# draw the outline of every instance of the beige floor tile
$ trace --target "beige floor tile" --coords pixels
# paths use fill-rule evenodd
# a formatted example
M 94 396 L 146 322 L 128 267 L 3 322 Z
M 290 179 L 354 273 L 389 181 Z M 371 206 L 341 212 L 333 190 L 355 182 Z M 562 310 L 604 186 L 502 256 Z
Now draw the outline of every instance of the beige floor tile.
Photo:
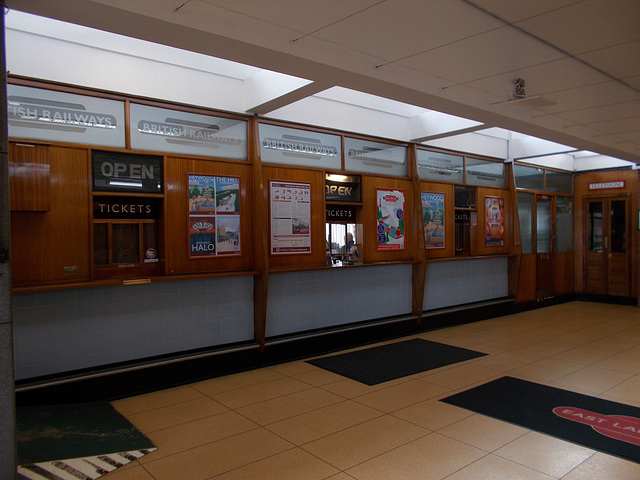
M 344 401 L 275 423 L 268 425 L 268 429 L 295 445 L 302 445 L 353 426 L 383 415 L 383 413 L 353 401 Z
M 640 478 L 640 465 L 636 463 L 625 460 L 601 453 L 597 453 L 591 457 L 562 478 L 564 480 L 582 480 L 586 479 L 591 480 L 636 480 Z
M 612 396 L 623 400 L 627 400 L 640 401 L 640 375 L 636 375 L 605 392 L 607 396 Z
M 289 377 L 283 377 L 277 379 L 211 395 L 211 398 L 232 409 L 239 408 L 289 394 L 312 388 L 309 384 L 304 383 Z
M 229 409 L 209 397 L 203 397 L 197 399 L 144 412 L 127 416 L 128 419 L 142 432 L 146 434 L 152 432 L 187 423 L 221 413 Z
M 473 412 L 441 402 L 437 399 L 431 399 L 400 410 L 393 413 L 394 416 L 427 429 L 435 431 L 445 427 L 470 416 L 475 414 Z
M 579 389 L 597 395 L 611 389 L 617 385 L 629 379 L 632 375 L 590 366 L 582 369 L 560 378 L 551 383 L 555 386 L 568 389 Z
M 520 353 L 540 356 L 543 357 L 549 357 L 571 349 L 576 346 L 572 344 L 554 339 L 552 340 L 547 340 L 533 344 L 527 346 L 517 350 L 516 351 Z
M 310 453 L 341 470 L 346 469 L 382 454 L 427 434 L 430 431 L 393 417 L 385 415 L 306 444 L 302 447 Z
M 583 365 L 550 358 L 547 358 L 510 371 L 510 375 L 522 377 L 531 380 L 541 383 L 548 383 L 583 368 Z
M 438 433 L 455 439 L 472 446 L 491 452 L 524 435 L 529 432 L 529 430 L 509 423 L 493 419 L 483 415 L 476 414 L 459 421 L 444 428 L 438 431 Z
M 220 476 L 214 478 L 217 480 L 253 480 L 257 479 L 264 480 L 322 480 L 339 472 L 336 468 L 318 459 L 312 455 L 300 449 L 293 449 L 284 452 L 225 473 Z
M 451 390 L 444 387 L 423 381 L 419 380 L 411 380 L 404 383 L 357 397 L 354 401 L 387 413 L 391 413 L 411 405 L 445 394 Z
M 486 455 L 483 451 L 435 433 L 419 439 L 371 459 L 348 470 L 348 474 L 360 480 L 416 480 L 441 479 Z
M 584 345 L 560 353 L 552 357 L 555 359 L 576 363 L 587 366 L 604 359 L 612 356 L 612 352 L 598 348 L 592 345 Z
M 190 386 L 208 396 L 263 383 L 283 378 L 286 376 L 270 368 L 263 368 L 215 378 L 195 383 Z
M 526 467 L 494 455 L 488 455 L 447 477 L 447 480 L 546 480 L 553 480 L 556 478 L 542 473 L 533 469 Z
M 640 373 L 640 362 L 638 358 L 623 352 L 604 359 L 593 364 L 594 367 L 602 368 L 613 371 L 635 375 Z
M 282 396 L 258 403 L 237 409 L 238 413 L 246 417 L 256 423 L 263 426 L 327 406 L 344 401 L 343 397 L 339 396 L 318 388 L 313 388 L 291 394 Z
M 341 381 L 345 379 L 345 377 L 329 371 L 317 368 L 314 369 L 314 370 L 294 375 L 293 378 L 309 384 L 313 386 L 321 386 L 336 382 Z
M 228 411 L 195 421 L 161 430 L 148 434 L 148 437 L 158 449 L 153 455 L 148 455 L 140 459 L 141 463 L 146 463 L 148 459 L 155 459 L 159 456 L 166 456 L 197 447 L 251 430 L 259 427 L 255 423 L 233 411 Z
M 115 409 L 123 415 L 131 415 L 163 407 L 189 401 L 203 397 L 203 394 L 194 389 L 189 386 L 183 386 L 179 387 L 167 389 L 119 400 L 111 402 Z
M 304 360 L 300 360 L 274 365 L 269 367 L 269 369 L 278 373 L 282 375 L 289 376 L 293 376 L 312 371 L 318 370 L 318 367 L 315 366 L 308 363 Z
M 496 355 L 492 355 L 478 359 L 472 364 L 505 372 L 533 363 L 542 359 L 542 356 L 524 353 L 520 351 L 513 351 Z
M 569 472 L 593 455 L 595 451 L 536 432 L 530 432 L 508 444 L 495 452 L 495 454 L 512 461 L 555 477 L 561 477 Z
M 145 468 L 151 473 L 156 480 L 175 480 L 179 479 L 198 480 L 204 480 L 264 459 L 293 448 L 293 445 L 270 432 L 260 428 L 170 456 L 162 458 L 145 464 Z
M 451 389 L 461 389 L 477 383 L 490 380 L 498 377 L 503 376 L 503 372 L 493 369 L 473 364 L 466 364 L 464 365 L 455 367 L 429 375 L 421 377 L 424 381 L 445 387 Z
M 414 378 L 411 377 L 405 377 L 375 385 L 369 385 L 350 379 L 344 379 L 333 383 L 322 385 L 323 389 L 341 396 L 347 399 L 353 399 L 376 391 L 381 390 L 410 381 Z
M 156 480 L 174 480 L 178 479 L 201 480 L 205 480 L 219 473 L 211 469 L 189 450 L 168 457 L 164 457 L 152 462 L 146 463 L 144 467 L 152 476 Z M 108 480 L 107 476 L 104 480 Z
M 141 465 L 136 465 L 130 468 L 126 468 L 122 467 L 110 473 L 103 478 L 106 480 L 155 480 L 153 476 Z

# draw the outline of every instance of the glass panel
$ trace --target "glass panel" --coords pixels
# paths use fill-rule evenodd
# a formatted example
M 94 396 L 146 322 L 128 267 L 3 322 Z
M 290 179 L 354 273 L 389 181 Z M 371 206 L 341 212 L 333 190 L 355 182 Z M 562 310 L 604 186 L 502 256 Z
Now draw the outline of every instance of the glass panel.
M 517 195 L 519 222 L 520 220 L 520 230 L 522 250 L 522 254 L 529 254 L 533 253 L 533 199 L 534 195 L 530 193 L 525 193 L 519 192 Z
M 139 262 L 139 227 L 137 223 L 135 224 L 112 224 L 112 263 L 135 263 Z
M 626 204 L 625 200 L 617 200 L 611 202 L 611 253 L 626 253 Z
M 536 212 L 536 222 L 537 244 L 536 253 L 551 253 L 551 200 L 549 200 L 538 198 Z
M 104 265 L 108 264 L 108 224 L 104 223 L 96 223 L 94 226 L 94 265 Z
M 540 168 L 520 165 L 514 165 L 514 169 L 516 181 L 516 187 L 526 189 L 544 191 L 544 170 Z
M 602 253 L 602 241 L 603 231 L 602 233 L 603 222 L 602 218 L 603 210 L 602 202 L 590 202 L 589 205 L 588 232 L 589 252 L 594 253 Z
M 546 173 L 546 191 L 551 192 L 567 194 L 573 194 L 573 175 L 569 173 L 565 173 L 547 170 Z
M 455 208 L 476 208 L 476 187 L 455 186 Z
M 345 137 L 344 142 L 345 156 L 345 170 L 397 176 L 408 176 L 407 148 L 404 146 L 393 145 Z
M 481 160 L 468 157 L 466 161 L 466 184 L 487 185 L 497 187 L 506 187 L 506 179 L 504 166 L 503 162 Z
M 436 152 L 417 149 L 418 168 L 419 178 L 426 180 L 444 181 L 460 183 L 464 183 L 463 168 L 463 157 Z
M 556 197 L 556 251 L 561 253 L 574 251 L 574 236 L 573 213 L 573 199 L 565 197 Z

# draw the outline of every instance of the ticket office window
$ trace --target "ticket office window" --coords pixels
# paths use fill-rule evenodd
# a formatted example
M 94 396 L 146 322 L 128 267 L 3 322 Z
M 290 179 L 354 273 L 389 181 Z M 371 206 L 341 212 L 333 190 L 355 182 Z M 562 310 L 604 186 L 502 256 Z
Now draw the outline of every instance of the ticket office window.
M 161 254 L 162 250 L 160 228 L 160 215 L 161 199 L 117 196 L 94 196 L 93 249 L 94 276 L 99 279 L 123 277 L 161 275 Z
M 361 262 L 360 245 L 357 224 L 353 223 L 343 223 L 327 222 L 326 225 L 327 250 L 326 255 L 328 265 L 333 266 L 353 265 Z

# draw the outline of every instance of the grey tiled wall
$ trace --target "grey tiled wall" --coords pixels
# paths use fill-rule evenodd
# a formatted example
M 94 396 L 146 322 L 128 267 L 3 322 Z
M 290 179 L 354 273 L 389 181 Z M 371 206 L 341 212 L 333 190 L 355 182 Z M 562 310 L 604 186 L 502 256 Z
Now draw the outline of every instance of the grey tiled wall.
M 196 349 L 253 340 L 253 277 L 242 276 L 198 280 L 170 281 L 138 285 L 72 289 L 13 295 L 13 306 L 15 369 L 18 380 Z M 411 313 L 411 265 L 388 265 L 273 274 L 269 275 L 269 291 L 267 315 L 267 337 L 302 332 L 309 330 Z M 507 296 L 507 258 L 432 263 L 428 265 L 424 301 L 425 310 Z

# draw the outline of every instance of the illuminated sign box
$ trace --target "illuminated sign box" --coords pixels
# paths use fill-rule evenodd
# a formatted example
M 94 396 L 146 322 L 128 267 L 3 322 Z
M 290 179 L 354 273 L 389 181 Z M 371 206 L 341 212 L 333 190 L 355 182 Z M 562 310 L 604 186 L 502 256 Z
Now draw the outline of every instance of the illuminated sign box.
M 94 191 L 114 191 L 144 193 L 162 193 L 162 157 L 147 155 L 128 154 L 102 151 L 92 151 L 92 174 Z

